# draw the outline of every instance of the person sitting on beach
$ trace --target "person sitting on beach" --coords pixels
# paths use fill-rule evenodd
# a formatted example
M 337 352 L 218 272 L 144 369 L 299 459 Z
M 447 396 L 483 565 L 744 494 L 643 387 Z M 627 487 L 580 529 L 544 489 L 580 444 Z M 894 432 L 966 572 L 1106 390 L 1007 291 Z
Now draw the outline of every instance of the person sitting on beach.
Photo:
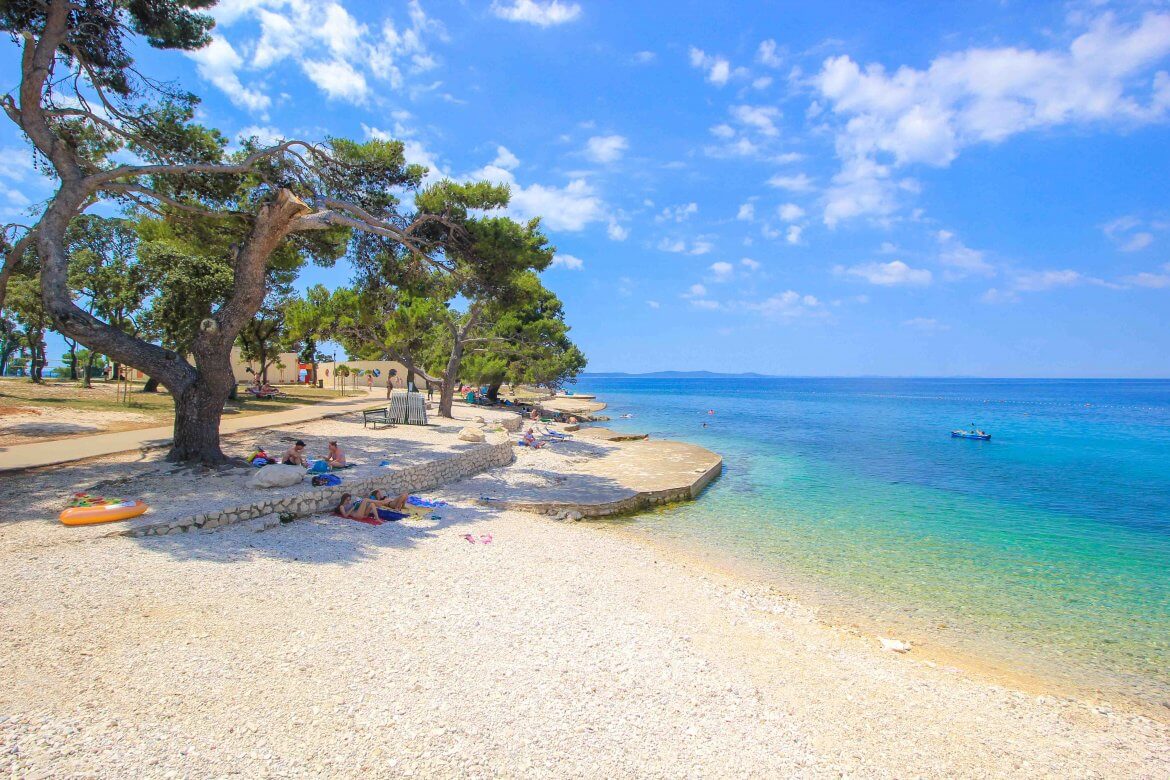
M 339 516 L 357 520 L 376 519 L 378 506 L 374 502 L 368 499 L 354 498 L 352 494 L 344 493 L 341 498 L 334 512 Z
M 544 443 L 537 440 L 534 434 L 534 430 L 530 427 L 522 437 L 521 441 L 523 445 L 535 449 L 543 447 Z
M 346 459 L 343 451 L 339 446 L 336 440 L 329 442 L 327 455 L 325 459 L 329 466 L 334 469 L 343 468 L 346 466 Z
M 285 465 L 298 465 L 307 468 L 309 464 L 304 454 L 306 446 L 302 440 L 297 440 L 291 448 L 284 455 L 281 462 Z
M 402 493 L 395 498 L 391 499 L 385 491 L 378 489 L 371 493 L 369 500 L 377 507 L 392 510 L 398 512 L 403 512 L 410 494 Z
M 529 419 L 534 421 L 540 419 L 539 411 L 534 407 L 529 414 Z

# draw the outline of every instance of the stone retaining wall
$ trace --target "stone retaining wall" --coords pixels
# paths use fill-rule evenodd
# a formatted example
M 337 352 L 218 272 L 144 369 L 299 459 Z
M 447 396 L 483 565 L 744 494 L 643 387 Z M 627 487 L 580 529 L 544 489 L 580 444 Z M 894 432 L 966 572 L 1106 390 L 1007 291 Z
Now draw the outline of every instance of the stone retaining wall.
M 722 458 L 718 463 L 709 469 L 690 485 L 655 491 L 645 491 L 634 493 L 624 498 L 609 502 L 593 503 L 547 501 L 512 501 L 481 498 L 477 501 L 482 505 L 508 510 L 524 511 L 566 519 L 579 519 L 591 517 L 603 517 L 634 513 L 649 507 L 695 499 L 712 481 L 722 473 Z
M 116 532 L 111 535 L 140 536 L 165 535 L 202 529 L 207 530 L 270 515 L 274 526 L 282 515 L 303 516 L 331 510 L 346 492 L 363 497 L 378 488 L 392 494 L 422 491 L 462 479 L 488 469 L 511 464 L 515 458 L 511 441 L 500 444 L 486 444 L 467 451 L 362 479 L 347 480 L 340 486 L 314 489 L 297 495 L 279 499 L 263 500 L 159 523 L 140 525 Z

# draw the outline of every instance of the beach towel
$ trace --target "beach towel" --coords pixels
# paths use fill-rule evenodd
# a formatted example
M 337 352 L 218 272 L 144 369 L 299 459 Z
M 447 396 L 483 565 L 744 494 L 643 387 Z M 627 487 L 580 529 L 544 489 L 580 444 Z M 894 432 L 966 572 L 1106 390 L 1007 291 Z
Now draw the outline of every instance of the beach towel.
M 336 486 L 342 484 L 342 479 L 334 474 L 316 474 L 311 481 L 313 486 L 319 487 L 326 486 Z
M 409 515 L 384 508 L 378 508 L 377 511 L 378 518 L 382 521 L 389 522 L 397 521 L 409 517 Z

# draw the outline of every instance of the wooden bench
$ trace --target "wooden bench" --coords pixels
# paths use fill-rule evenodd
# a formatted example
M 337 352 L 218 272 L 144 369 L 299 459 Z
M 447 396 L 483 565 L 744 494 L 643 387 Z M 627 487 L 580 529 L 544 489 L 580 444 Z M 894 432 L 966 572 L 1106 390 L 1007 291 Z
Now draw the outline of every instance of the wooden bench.
M 362 411 L 363 421 L 363 428 L 371 424 L 376 431 L 379 425 L 386 427 L 393 427 L 390 417 L 388 406 L 374 409 L 367 409 Z

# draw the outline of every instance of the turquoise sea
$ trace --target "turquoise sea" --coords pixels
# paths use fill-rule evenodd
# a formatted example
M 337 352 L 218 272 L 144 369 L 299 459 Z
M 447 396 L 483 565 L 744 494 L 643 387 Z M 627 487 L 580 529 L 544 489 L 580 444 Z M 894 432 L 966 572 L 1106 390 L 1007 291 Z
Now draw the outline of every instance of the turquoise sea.
M 1047 681 L 1063 691 L 1139 703 L 1152 712 L 1170 713 L 1170 380 L 788 379 L 660 379 L 583 377 L 573 390 L 594 393 L 608 403 L 609 427 L 694 442 L 719 452 L 725 457 L 725 474 L 696 502 L 625 519 L 631 529 L 741 564 L 747 570 L 819 605 L 829 616 L 916 641 L 925 648 L 985 662 L 995 670 Z M 994 435 L 990 442 L 952 439 L 948 432 L 973 423 Z

